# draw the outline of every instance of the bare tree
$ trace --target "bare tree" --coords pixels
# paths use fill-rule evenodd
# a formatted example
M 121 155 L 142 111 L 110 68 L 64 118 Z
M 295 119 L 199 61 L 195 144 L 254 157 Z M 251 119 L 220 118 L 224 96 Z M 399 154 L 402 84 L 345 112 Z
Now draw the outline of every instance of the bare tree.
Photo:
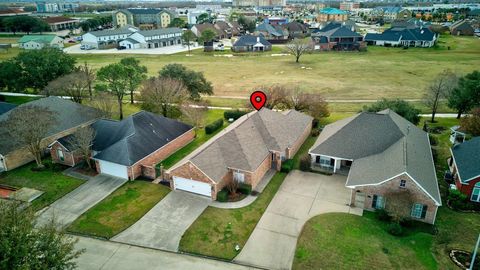
M 116 97 L 108 92 L 104 92 L 100 91 L 95 96 L 91 102 L 92 107 L 96 108 L 97 109 L 102 112 L 102 117 L 109 118 L 113 117 L 113 112 L 117 104 L 116 99 Z
M 449 70 L 445 70 L 437 75 L 430 84 L 427 88 L 427 91 L 424 96 L 424 101 L 427 106 L 431 109 L 432 113 L 431 118 L 431 122 L 434 122 L 435 115 L 437 111 L 440 100 L 447 97 L 451 91 L 455 88 L 458 82 L 458 79 L 455 73 L 454 73 Z
M 184 104 L 183 104 L 181 108 L 182 116 L 183 120 L 190 124 L 194 125 L 197 129 L 203 127 L 203 122 L 205 118 L 205 115 L 208 110 L 207 104 L 205 104 L 198 102 L 194 103 L 192 102 L 188 102 Z
M 144 82 L 141 91 L 141 97 L 143 101 L 142 107 L 147 110 L 155 113 L 159 113 L 166 117 L 170 117 L 172 112 L 171 107 L 176 105 L 180 106 L 189 96 L 187 89 L 181 81 L 175 79 L 159 77 L 152 77 Z
M 47 92 L 47 95 L 67 96 L 71 97 L 73 101 L 78 103 L 82 103 L 83 98 L 88 95 L 88 79 L 86 74 L 82 71 L 78 71 L 62 76 L 48 83 L 44 91 Z
M 74 150 L 75 149 L 80 153 L 86 162 L 88 169 L 92 169 L 91 160 L 91 148 L 96 134 L 94 128 L 87 126 L 77 129 L 71 136 L 68 141 Z
M 292 109 L 310 114 L 314 118 L 318 119 L 329 116 L 328 104 L 320 93 L 309 93 L 302 91 L 298 88 L 289 88 L 287 91 L 287 108 Z
M 267 98 L 265 105 L 266 108 L 273 109 L 280 109 L 286 105 L 287 101 L 288 89 L 285 85 L 276 84 L 269 87 L 261 87 L 255 90 L 259 90 L 262 91 L 266 94 Z
M 86 82 L 88 86 L 88 91 L 90 99 L 94 98 L 93 97 L 93 85 L 96 78 L 96 71 L 85 62 L 84 61 L 84 65 L 79 67 L 80 71 L 84 73 L 85 74 Z
M 311 42 L 307 39 L 299 39 L 295 38 L 295 39 L 288 43 L 285 47 L 285 51 L 295 56 L 296 62 L 297 63 L 298 63 L 301 56 L 306 53 L 311 52 L 312 48 Z
M 232 180 L 228 182 L 226 187 L 230 194 L 235 196 L 237 192 L 237 190 L 239 186 L 239 181 L 237 179 L 233 178 L 232 179 Z
M 43 168 L 42 159 L 43 146 L 42 143 L 43 139 L 47 136 L 50 129 L 54 126 L 57 119 L 56 113 L 45 107 L 30 105 L 23 105 L 25 106 L 20 106 L 10 112 L 6 121 L 6 127 L 10 135 L 18 140 L 21 144 L 26 146 L 28 150 L 33 156 L 38 168 Z
M 407 189 L 403 190 L 390 192 L 384 195 L 385 199 L 386 199 L 385 204 L 385 209 L 392 218 L 393 221 L 398 223 L 399 222 L 406 217 L 409 217 L 414 200 L 412 193 Z

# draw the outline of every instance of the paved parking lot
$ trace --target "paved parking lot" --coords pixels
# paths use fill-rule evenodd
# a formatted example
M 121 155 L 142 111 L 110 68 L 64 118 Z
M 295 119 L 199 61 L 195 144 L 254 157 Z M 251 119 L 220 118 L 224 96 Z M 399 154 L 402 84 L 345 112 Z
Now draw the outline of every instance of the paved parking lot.
M 64 52 L 71 54 L 160 54 L 173 54 L 183 52 L 188 52 L 187 46 L 179 45 L 169 46 L 160 48 L 146 49 L 131 49 L 117 50 L 117 48 L 100 50 L 96 49 L 88 50 L 81 50 L 80 48 L 81 44 L 77 44 L 72 46 L 71 46 L 64 49 Z M 190 46 L 191 50 L 202 48 L 202 46 Z
M 122 185 L 129 180 L 119 178 L 112 176 L 100 174 L 94 177 L 89 177 L 88 181 L 52 204 L 40 214 L 37 220 L 39 226 L 51 221 L 52 217 L 54 218 L 59 227 L 63 227 L 67 226 L 80 216 L 82 214 L 102 200 Z
M 290 269 L 293 261 L 297 240 L 305 222 L 311 218 L 320 214 L 332 212 L 343 212 L 361 215 L 363 213 L 361 209 L 349 207 L 351 191 L 345 187 L 346 176 L 336 175 L 329 176 L 320 174 L 292 171 L 286 178 L 279 190 L 269 205 L 246 244 L 234 261 L 269 269 Z
M 172 191 L 163 199 L 138 221 L 130 227 L 110 240 L 114 241 L 146 247 L 171 251 L 178 251 L 180 241 L 183 234 L 205 209 L 211 202 L 210 198 L 181 191 Z

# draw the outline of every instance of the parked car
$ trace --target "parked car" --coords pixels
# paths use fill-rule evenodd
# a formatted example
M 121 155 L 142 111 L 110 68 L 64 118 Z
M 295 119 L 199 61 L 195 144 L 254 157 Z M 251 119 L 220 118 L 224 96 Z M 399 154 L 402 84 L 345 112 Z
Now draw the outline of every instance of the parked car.
M 118 46 L 117 49 L 119 50 L 123 50 L 127 48 L 124 46 Z
M 76 41 L 74 40 L 69 40 L 68 43 L 76 43 Z
M 81 50 L 90 50 L 94 49 L 92 46 L 84 44 L 83 43 L 80 47 Z
M 224 51 L 224 44 L 220 44 L 222 43 L 218 44 L 214 49 L 216 51 Z

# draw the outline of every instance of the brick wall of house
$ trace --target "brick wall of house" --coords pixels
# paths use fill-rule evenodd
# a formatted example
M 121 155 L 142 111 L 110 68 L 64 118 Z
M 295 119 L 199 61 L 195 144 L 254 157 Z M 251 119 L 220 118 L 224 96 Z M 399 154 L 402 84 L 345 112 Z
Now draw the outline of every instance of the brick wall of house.
M 250 176 L 250 183 L 249 183 L 252 187 L 252 189 L 256 187 L 268 170 L 270 170 L 271 166 L 271 155 L 268 155 L 261 164 Z
M 63 147 L 60 143 L 56 142 L 51 146 L 50 153 L 52 160 L 52 162 L 61 164 L 73 167 L 82 161 L 82 156 L 76 152 L 70 152 Z M 63 151 L 64 158 L 63 162 L 58 156 L 57 148 Z
M 372 186 L 368 186 L 358 187 L 353 190 L 351 202 L 354 206 L 355 202 L 355 198 L 358 192 L 361 192 L 365 194 L 365 201 L 363 206 L 355 205 L 358 207 L 362 207 L 367 210 L 373 210 L 372 205 L 373 195 L 377 195 L 384 196 L 391 192 L 400 192 L 404 191 L 408 189 L 412 194 L 414 203 L 420 203 L 428 206 L 426 215 L 424 219 L 418 219 L 424 222 L 433 224 L 435 218 L 437 207 L 432 199 L 408 176 L 408 175 L 404 174 L 380 185 Z M 406 188 L 400 188 L 400 180 L 406 180 Z M 388 198 L 386 196 L 385 205 L 389 204 Z M 407 212 L 411 213 L 411 205 Z
M 181 148 L 193 140 L 195 136 L 195 130 L 191 129 L 174 140 L 160 148 L 154 152 L 143 159 L 139 161 L 133 165 L 128 170 L 129 179 L 134 179 L 142 175 L 142 166 L 153 166 L 155 165 L 169 156 L 173 153 Z
M 476 183 L 480 182 L 480 176 L 476 178 L 471 180 L 466 184 L 463 184 L 461 183 L 459 178 L 457 176 L 455 179 L 455 183 L 458 190 L 467 196 L 469 200 L 470 200 L 472 193 L 473 190 Z
M 142 165 L 142 173 L 141 171 L 142 176 L 152 180 L 156 178 L 156 170 L 154 166 L 148 166 Z
M 290 159 L 294 157 L 297 152 L 300 148 L 311 133 L 312 126 L 312 122 L 310 122 L 302 134 L 296 142 L 291 146 L 289 150 L 287 150 L 287 158 Z
M 202 172 L 195 166 L 190 162 L 186 162 L 186 163 L 174 169 L 168 173 L 165 173 L 164 179 L 169 180 L 171 188 L 173 189 L 173 176 L 181 177 L 182 178 L 196 180 L 202 182 L 211 184 L 214 186 L 216 185 Z M 212 198 L 215 199 L 216 197 L 217 188 L 213 187 L 212 190 Z
M 7 170 L 11 170 L 26 164 L 34 160 L 34 157 L 30 153 L 26 147 L 22 147 L 18 149 L 9 153 L 4 154 L 5 162 Z M 43 149 L 45 149 L 52 143 L 56 140 L 60 138 L 71 134 L 75 132 L 79 128 L 92 124 L 97 119 L 90 121 L 83 124 L 66 130 L 53 135 L 49 137 L 43 139 L 41 144 Z

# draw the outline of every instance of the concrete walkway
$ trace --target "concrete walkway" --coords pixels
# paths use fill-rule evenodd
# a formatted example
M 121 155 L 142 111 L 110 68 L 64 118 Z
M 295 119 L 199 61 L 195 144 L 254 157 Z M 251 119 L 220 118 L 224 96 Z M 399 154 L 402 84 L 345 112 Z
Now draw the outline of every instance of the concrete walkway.
M 320 214 L 332 212 L 341 212 L 362 215 L 363 209 L 349 207 L 351 191 L 345 187 L 346 177 L 338 175 L 327 176 L 320 174 L 292 171 L 286 178 L 279 190 L 269 205 L 244 247 L 234 261 L 254 266 L 270 269 L 290 269 L 292 265 L 296 247 L 297 239 L 300 234 L 304 224 L 311 218 Z
M 121 270 L 144 269 L 160 270 L 167 269 L 176 269 L 203 270 L 207 269 L 212 270 L 222 270 L 226 269 L 239 270 L 255 269 L 253 268 L 231 263 L 186 255 L 138 247 L 114 242 L 82 237 L 77 237 L 79 241 L 74 248 L 79 249 L 85 249 L 85 252 L 76 261 L 79 269 L 100 270 Z
M 129 180 L 119 178 L 112 176 L 100 174 L 94 177 L 92 177 L 82 185 L 58 200 L 56 201 L 48 207 L 38 212 L 39 216 L 38 215 L 37 225 L 42 225 L 51 221 L 53 217 L 59 227 L 66 227 L 82 214 L 102 200 L 122 185 Z
M 206 208 L 212 199 L 202 196 L 182 191 L 172 191 L 139 220 L 127 229 L 111 239 L 113 241 L 136 245 L 145 247 L 165 250 L 177 252 L 182 235 Z
M 248 195 L 248 196 L 241 200 L 236 202 L 225 202 L 211 201 L 210 206 L 223 209 L 233 209 L 245 207 L 251 204 L 257 199 L 258 195 Z M 272 169 L 267 172 L 264 176 L 260 182 L 253 191 L 257 193 L 262 193 L 265 188 L 273 177 L 275 175 L 276 171 Z

